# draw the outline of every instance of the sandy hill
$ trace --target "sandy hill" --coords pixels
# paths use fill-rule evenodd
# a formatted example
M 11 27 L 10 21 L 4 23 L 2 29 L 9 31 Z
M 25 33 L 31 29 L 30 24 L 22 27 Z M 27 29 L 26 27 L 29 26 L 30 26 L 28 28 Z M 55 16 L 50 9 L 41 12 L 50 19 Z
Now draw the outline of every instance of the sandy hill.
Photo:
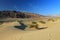
M 44 27 L 42 26 L 49 27 L 47 29 L 37 30 L 21 30 L 13 27 L 19 25 L 21 25 L 17 22 L 10 22 L 4 23 L 0 25 L 0 40 L 60 40 L 60 19 L 59 18 L 53 22 L 51 21 L 47 21 L 46 19 L 46 24 L 39 23 L 39 21 L 37 19 L 36 22 L 37 20 L 40 25 L 40 27 Z M 29 23 L 32 22 L 30 19 L 30 22 L 27 18 L 28 21 L 25 21 L 25 18 L 24 20 L 25 22 L 23 23 L 26 23 L 29 27 Z M 34 21 L 36 20 L 32 20 Z M 39 18 L 39 20 L 40 20 L 40 19 Z

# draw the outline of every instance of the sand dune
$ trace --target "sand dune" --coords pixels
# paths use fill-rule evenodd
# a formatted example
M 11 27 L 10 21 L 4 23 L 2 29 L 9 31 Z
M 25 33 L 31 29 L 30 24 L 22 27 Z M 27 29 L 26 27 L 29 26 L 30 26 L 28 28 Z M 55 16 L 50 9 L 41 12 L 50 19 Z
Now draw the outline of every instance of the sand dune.
M 60 19 L 56 20 L 58 21 L 52 22 L 50 21 L 49 23 L 48 20 L 46 24 L 40 24 L 40 26 L 45 27 L 43 26 L 48 27 L 47 29 L 37 30 L 24 30 L 26 31 L 22 30 L 18 29 L 13 27 L 21 24 L 17 23 L 19 22 L 14 22 L 4 23 L 0 25 L 0 40 L 60 40 L 59 36 L 60 38 Z

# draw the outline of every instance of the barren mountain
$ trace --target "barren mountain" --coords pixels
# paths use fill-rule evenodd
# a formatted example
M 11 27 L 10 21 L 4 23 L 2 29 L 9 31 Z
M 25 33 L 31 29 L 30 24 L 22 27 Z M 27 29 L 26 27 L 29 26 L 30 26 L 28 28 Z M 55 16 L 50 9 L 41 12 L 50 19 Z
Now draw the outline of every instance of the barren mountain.
M 44 17 L 44 16 L 37 14 L 25 12 L 13 11 L 0 11 L 0 18 L 37 18 Z

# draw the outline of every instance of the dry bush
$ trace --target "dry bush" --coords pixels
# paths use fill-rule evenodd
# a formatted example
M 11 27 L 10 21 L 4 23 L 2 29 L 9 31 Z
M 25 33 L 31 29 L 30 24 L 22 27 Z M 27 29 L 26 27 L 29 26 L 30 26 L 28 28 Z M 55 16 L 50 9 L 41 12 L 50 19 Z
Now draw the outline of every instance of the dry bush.
M 45 24 L 47 22 L 41 21 L 39 21 L 40 23 Z
M 32 24 L 37 24 L 37 22 L 32 22 Z
M 0 21 L 0 25 L 4 23 L 4 21 Z
M 48 19 L 48 21 L 50 21 L 54 22 L 56 20 L 52 19 Z
M 37 22 L 32 22 L 32 25 L 31 23 L 30 28 L 37 28 L 38 26 Z

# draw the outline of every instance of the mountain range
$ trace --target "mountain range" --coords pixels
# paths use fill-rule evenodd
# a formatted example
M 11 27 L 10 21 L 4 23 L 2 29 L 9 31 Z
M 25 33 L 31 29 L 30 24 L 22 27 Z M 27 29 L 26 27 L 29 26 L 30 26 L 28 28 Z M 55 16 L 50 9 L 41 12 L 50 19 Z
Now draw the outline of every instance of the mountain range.
M 24 12 L 14 11 L 0 11 L 0 18 L 36 18 L 45 17 L 43 15 L 32 13 L 28 12 Z

